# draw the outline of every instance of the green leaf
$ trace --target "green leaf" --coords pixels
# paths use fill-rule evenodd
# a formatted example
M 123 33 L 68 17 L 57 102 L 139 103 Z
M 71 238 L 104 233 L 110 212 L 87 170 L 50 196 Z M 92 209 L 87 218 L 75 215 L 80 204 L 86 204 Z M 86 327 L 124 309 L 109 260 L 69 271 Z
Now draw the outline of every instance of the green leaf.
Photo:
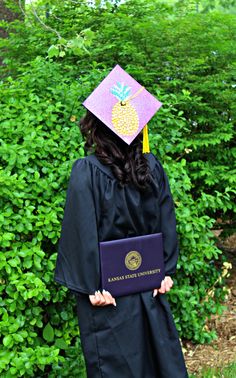
M 43 332 L 43 337 L 46 341 L 51 342 L 54 340 L 54 330 L 50 323 L 46 323 L 48 324 L 44 327 Z
M 7 347 L 9 347 L 13 342 L 12 336 L 10 335 L 8 335 L 4 337 L 3 340 L 3 345 Z
M 64 349 L 64 350 L 68 348 L 68 346 L 65 341 L 64 339 L 60 338 L 58 339 L 56 339 L 55 344 L 55 346 L 59 348 L 60 349 Z
M 56 57 L 60 56 L 59 55 L 59 50 L 58 46 L 52 45 L 48 50 L 48 54 L 49 58 Z
M 60 51 L 59 53 L 59 57 L 64 57 L 66 54 L 66 52 L 64 51 Z

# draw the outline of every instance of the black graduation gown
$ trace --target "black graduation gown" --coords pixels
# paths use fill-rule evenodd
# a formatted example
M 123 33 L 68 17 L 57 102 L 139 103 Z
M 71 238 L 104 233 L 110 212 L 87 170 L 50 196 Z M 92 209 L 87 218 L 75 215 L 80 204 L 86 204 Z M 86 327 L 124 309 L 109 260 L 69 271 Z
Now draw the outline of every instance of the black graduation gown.
M 100 275 L 98 242 L 154 233 L 163 232 L 165 266 L 166 276 L 175 274 L 178 255 L 178 247 L 174 206 L 167 177 L 160 162 L 151 154 L 146 154 L 151 170 L 153 179 L 150 192 L 141 193 L 132 184 L 121 187 L 109 167 L 101 164 L 95 155 L 76 160 L 73 166 L 69 183 L 55 272 L 55 280 L 64 285 L 76 293 L 78 318 L 82 348 L 85 359 L 88 378 L 184 378 L 188 376 L 176 328 L 173 319 L 170 307 L 165 294 L 159 294 L 153 299 L 152 291 L 116 298 L 117 308 L 112 305 L 101 307 L 91 306 L 88 296 L 100 288 Z

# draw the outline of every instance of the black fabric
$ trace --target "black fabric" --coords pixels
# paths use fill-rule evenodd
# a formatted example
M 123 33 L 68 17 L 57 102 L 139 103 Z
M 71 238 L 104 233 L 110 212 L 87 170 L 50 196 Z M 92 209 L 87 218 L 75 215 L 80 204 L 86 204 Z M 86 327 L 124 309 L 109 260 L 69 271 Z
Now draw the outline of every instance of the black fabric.
M 88 294 L 94 294 L 95 290 L 100 289 L 100 276 L 98 242 L 159 232 L 163 232 L 165 268 L 167 276 L 175 273 L 178 256 L 178 247 L 174 206 L 167 177 L 160 162 L 151 154 L 147 154 L 153 178 L 151 185 L 151 190 L 141 193 L 132 184 L 121 187 L 113 175 L 110 168 L 100 163 L 95 155 L 76 160 L 73 166 L 69 183 L 55 273 L 55 280 L 71 289 L 76 295 L 81 341 L 86 363 L 88 378 L 94 378 L 101 377 L 124 378 L 183 378 L 188 376 L 172 314 L 165 294 L 159 294 L 153 299 L 151 291 L 124 297 L 117 298 L 117 306 L 95 307 L 90 304 Z

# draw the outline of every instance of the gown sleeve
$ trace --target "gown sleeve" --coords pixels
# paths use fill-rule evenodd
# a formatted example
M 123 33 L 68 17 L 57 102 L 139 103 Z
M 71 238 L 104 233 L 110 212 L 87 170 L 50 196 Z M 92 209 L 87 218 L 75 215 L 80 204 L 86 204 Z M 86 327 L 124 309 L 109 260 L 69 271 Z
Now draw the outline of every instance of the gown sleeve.
M 168 178 L 160 162 L 158 160 L 158 171 L 160 192 L 159 199 L 160 217 L 161 227 L 161 231 L 163 235 L 164 260 L 165 264 L 165 275 L 171 275 L 175 274 L 179 252 L 179 248 L 176 227 L 176 220 L 174 203 L 171 192 L 169 183 Z
M 99 290 L 100 278 L 99 253 L 96 214 L 93 194 L 92 181 L 92 168 L 89 162 L 84 159 L 77 159 L 73 165 L 68 186 L 60 239 L 59 242 L 55 273 L 54 277 L 55 281 L 69 288 L 72 292 L 88 294 L 94 294 L 95 290 Z

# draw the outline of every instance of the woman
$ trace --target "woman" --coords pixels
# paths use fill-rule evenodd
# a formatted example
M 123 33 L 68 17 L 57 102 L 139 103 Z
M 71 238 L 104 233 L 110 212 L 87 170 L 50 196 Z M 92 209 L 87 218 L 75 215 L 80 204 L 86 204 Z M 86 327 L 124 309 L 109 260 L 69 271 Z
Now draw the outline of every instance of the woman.
M 81 342 L 86 364 L 88 378 L 184 378 L 188 376 L 177 332 L 165 293 L 169 291 L 173 284 L 171 276 L 175 273 L 178 255 L 175 214 L 173 202 L 167 177 L 160 162 L 150 153 L 143 154 L 141 134 L 137 135 L 129 146 L 95 116 L 89 110 L 81 122 L 81 131 L 86 141 L 85 147 L 94 153 L 83 159 L 76 160 L 73 166 L 68 189 L 57 262 L 55 280 L 71 289 L 76 295 Z M 99 252 L 99 242 L 155 233 L 163 232 L 164 243 L 165 277 L 160 287 L 150 291 L 114 298 L 108 292 L 100 291 L 101 286 Z

